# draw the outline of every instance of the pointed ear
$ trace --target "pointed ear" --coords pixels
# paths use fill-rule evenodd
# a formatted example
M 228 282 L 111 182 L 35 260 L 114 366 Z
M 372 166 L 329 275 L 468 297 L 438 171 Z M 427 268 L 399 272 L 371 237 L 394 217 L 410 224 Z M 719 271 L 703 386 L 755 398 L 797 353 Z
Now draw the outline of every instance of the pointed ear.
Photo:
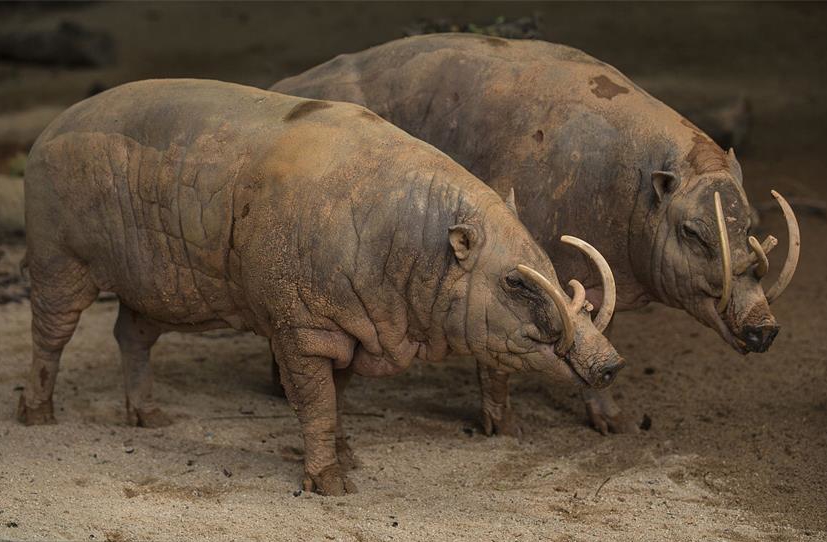
M 668 196 L 677 190 L 680 185 L 680 182 L 678 178 L 674 173 L 666 171 L 654 171 L 651 177 L 656 199 L 656 203 L 659 204 Z
M 449 228 L 449 241 L 453 249 L 455 256 L 460 263 L 470 265 L 474 261 L 479 248 L 480 236 L 476 226 L 468 224 L 458 224 Z M 463 268 L 468 268 L 464 264 Z
M 516 217 L 518 217 L 515 199 L 515 195 L 513 187 L 512 187 L 505 201 L 506 206 L 511 210 Z
M 730 147 L 727 153 L 727 161 L 733 174 L 733 175 L 739 184 L 743 184 L 742 170 L 740 165 L 736 158 L 734 149 Z

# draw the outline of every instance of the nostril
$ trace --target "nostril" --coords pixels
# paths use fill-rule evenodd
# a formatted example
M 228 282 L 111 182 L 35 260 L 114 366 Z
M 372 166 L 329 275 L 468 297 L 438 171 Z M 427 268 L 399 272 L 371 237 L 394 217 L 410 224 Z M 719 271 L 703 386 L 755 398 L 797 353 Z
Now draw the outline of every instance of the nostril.
M 601 384 L 606 386 L 612 383 L 620 369 L 624 366 L 622 360 L 621 362 L 609 364 L 607 365 L 601 370 L 600 375 Z
M 604 384 L 608 384 L 612 382 L 615 376 L 615 371 L 612 369 L 608 369 L 603 371 L 602 378 Z
M 770 326 L 749 326 L 744 329 L 743 339 L 749 350 L 756 352 L 763 352 L 767 350 L 772 343 L 779 330 L 778 326 L 768 325 Z

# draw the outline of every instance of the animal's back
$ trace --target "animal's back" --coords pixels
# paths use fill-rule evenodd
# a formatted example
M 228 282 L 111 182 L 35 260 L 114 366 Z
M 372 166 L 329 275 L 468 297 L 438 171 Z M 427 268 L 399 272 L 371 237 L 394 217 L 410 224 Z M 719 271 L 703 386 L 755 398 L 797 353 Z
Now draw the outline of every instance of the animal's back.
M 256 142 L 276 134 L 280 126 L 271 120 L 280 117 L 299 101 L 235 85 L 188 80 L 138 82 L 119 87 L 73 106 L 49 126 L 33 148 L 26 175 L 26 199 L 30 261 L 48 259 L 54 252 L 70 255 L 88 264 L 98 288 L 116 292 L 130 307 L 145 314 L 162 316 L 173 323 L 205 322 L 218 316 L 238 324 L 239 296 L 227 261 L 232 232 L 233 194 L 241 172 L 264 151 Z

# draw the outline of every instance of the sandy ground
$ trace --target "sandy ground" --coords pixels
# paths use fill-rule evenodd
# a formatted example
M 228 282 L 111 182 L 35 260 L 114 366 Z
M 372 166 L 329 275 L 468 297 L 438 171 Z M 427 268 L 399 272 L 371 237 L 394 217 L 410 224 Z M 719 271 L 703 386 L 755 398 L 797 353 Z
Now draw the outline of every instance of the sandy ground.
M 0 539 L 25 540 L 552 540 L 789 541 L 827 540 L 827 254 L 827 220 L 802 212 L 803 252 L 797 277 L 773 308 L 783 328 L 769 354 L 742 357 L 684 314 L 658 306 L 618 315 L 612 339 L 630 363 L 613 388 L 618 400 L 638 418 L 651 417 L 651 428 L 639 434 L 603 437 L 588 428 L 576 391 L 527 376 L 516 379 L 512 398 L 523 424 L 524 440 L 484 437 L 477 421 L 477 389 L 471 360 L 416 366 L 402 377 L 379 380 L 355 379 L 348 393 L 346 424 L 362 466 L 351 475 L 361 493 L 341 499 L 298 493 L 302 448 L 297 422 L 286 403 L 270 394 L 269 358 L 262 338 L 228 332 L 165 335 L 155 348 L 156 394 L 176 423 L 155 431 L 125 426 L 116 345 L 111 333 L 117 302 L 101 300 L 86 312 L 65 354 L 56 393 L 58 426 L 24 428 L 12 419 L 30 359 L 28 301 L 0 302 Z M 827 199 L 827 116 L 825 6 L 708 5 L 698 6 L 543 6 L 549 39 L 571 43 L 618 65 L 648 86 L 732 94 L 745 91 L 755 107 L 755 125 L 750 145 L 740 153 L 751 201 L 766 202 L 771 186 L 790 196 Z M 110 68 L 67 71 L 0 64 L 0 111 L 45 104 L 63 104 L 81 98 L 93 82 L 108 84 L 157 74 L 209 76 L 263 85 L 335 54 L 398 36 L 400 27 L 420 14 L 473 12 L 480 17 L 530 13 L 536 6 L 391 6 L 141 5 L 97 5 L 16 13 L 0 23 L 35 26 L 59 16 L 110 29 L 118 39 L 120 64 Z M 0 292 L 12 299 L 25 292 L 13 270 L 25 247 L 9 238 L 0 245 Z M 765 213 L 762 227 L 783 239 L 773 261 L 777 270 L 785 241 L 780 213 Z

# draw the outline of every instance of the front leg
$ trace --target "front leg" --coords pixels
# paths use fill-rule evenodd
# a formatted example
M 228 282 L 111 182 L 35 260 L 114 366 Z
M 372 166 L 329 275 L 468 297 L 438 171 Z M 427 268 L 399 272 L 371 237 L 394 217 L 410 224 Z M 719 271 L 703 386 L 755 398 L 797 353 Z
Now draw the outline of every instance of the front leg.
M 488 367 L 477 361 L 477 371 L 482 397 L 482 419 L 484 431 L 487 436 L 491 436 L 495 434 L 521 438 L 521 430 L 510 404 L 508 385 L 508 373 Z
M 348 443 L 346 434 L 343 423 L 344 399 L 344 392 L 353 374 L 352 365 L 342 369 L 335 369 L 333 374 L 336 396 L 337 415 L 336 432 L 336 451 L 340 466 L 345 470 L 352 470 L 360 465 L 352 449 Z
M 587 414 L 593 427 L 603 435 L 611 433 L 636 433 L 640 430 L 637 425 L 616 403 L 608 389 L 599 389 L 585 388 L 582 393 L 586 408 Z
M 274 346 L 273 350 L 280 365 L 280 376 L 287 398 L 297 415 L 302 429 L 305 451 L 304 457 L 305 475 L 302 488 L 307 491 L 315 491 L 323 495 L 338 496 L 356 492 L 355 486 L 344 476 L 336 454 L 337 416 L 337 405 L 332 360 L 322 357 L 301 355 L 289 348 L 278 348 Z

